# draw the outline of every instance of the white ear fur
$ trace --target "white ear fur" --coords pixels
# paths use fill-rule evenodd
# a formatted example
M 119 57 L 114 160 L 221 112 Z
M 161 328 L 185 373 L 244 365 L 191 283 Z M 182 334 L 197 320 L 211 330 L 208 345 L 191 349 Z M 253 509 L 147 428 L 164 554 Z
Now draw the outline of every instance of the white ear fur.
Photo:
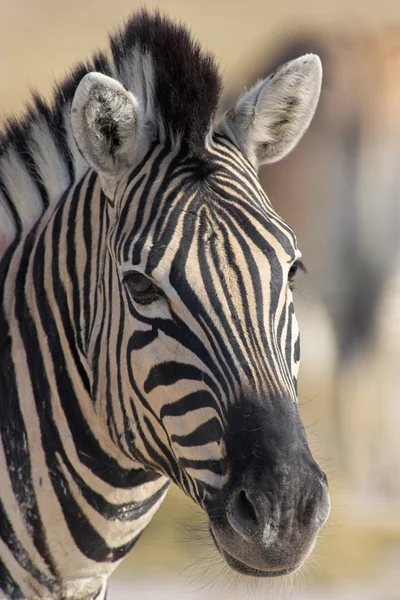
M 103 189 L 108 197 L 112 197 L 119 177 L 134 161 L 137 154 L 139 131 L 139 116 L 138 103 L 133 94 L 125 89 L 119 81 L 99 73 L 92 72 L 84 76 L 77 89 L 72 103 L 71 116 L 72 130 L 78 147 L 89 164 L 99 173 Z
M 308 128 L 316 109 L 320 93 L 322 76 L 322 67 L 319 57 L 313 54 L 308 54 L 287 63 L 282 66 L 268 78 L 260 82 L 240 98 L 235 107 L 229 111 L 221 123 L 221 128 L 243 151 L 255 168 L 262 163 L 271 163 L 279 160 L 291 151 Z

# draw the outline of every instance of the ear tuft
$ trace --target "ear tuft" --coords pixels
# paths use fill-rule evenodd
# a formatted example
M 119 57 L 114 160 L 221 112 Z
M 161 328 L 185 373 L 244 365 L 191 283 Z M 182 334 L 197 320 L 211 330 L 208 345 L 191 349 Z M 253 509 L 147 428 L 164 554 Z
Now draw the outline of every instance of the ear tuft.
M 72 105 L 71 118 L 73 133 L 78 146 L 84 157 L 93 168 L 105 177 L 116 175 L 133 163 L 135 157 L 138 141 L 139 115 L 137 99 L 116 80 L 102 74 L 92 72 L 83 77 L 75 93 Z
M 291 151 L 301 138 L 308 127 L 316 110 L 321 88 L 322 68 L 319 56 L 309 54 L 284 64 L 265 80 L 258 83 L 247 93 L 241 97 L 235 107 L 228 112 L 221 124 L 222 130 L 238 145 L 256 168 L 263 163 L 270 163 L 278 161 Z

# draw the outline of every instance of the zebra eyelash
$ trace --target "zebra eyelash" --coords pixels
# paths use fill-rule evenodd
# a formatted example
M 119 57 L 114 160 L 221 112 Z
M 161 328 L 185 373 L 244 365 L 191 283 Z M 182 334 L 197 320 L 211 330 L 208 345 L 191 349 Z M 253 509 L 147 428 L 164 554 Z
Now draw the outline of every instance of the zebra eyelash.
M 305 265 L 302 260 L 299 259 L 294 261 L 289 270 L 288 277 L 288 281 L 290 290 L 294 292 L 294 283 L 295 277 L 297 273 L 300 269 L 303 273 L 307 273 L 307 269 Z
M 297 267 L 297 269 L 301 271 L 306 274 L 307 274 L 308 271 L 306 266 L 302 260 L 298 259 L 295 263 Z

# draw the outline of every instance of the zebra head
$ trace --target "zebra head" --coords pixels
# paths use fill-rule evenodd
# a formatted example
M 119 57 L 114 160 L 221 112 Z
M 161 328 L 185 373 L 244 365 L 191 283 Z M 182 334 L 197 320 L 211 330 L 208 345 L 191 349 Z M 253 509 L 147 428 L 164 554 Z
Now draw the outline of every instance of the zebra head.
M 312 120 L 320 92 L 321 66 L 318 57 L 309 54 L 286 64 L 243 96 L 218 122 L 214 119 L 220 92 L 219 76 L 210 57 L 202 53 L 184 30 L 157 16 L 150 24 L 133 20 L 124 36 L 112 40 L 115 66 L 113 77 L 95 72 L 87 74 L 78 86 L 72 106 L 72 126 L 78 148 L 97 174 L 102 190 L 100 201 L 105 206 L 104 243 L 97 255 L 102 280 L 90 331 L 89 348 L 98 395 L 109 398 L 107 425 L 116 444 L 146 470 L 160 472 L 174 481 L 208 513 L 213 541 L 230 566 L 240 572 L 256 576 L 275 576 L 295 571 L 310 552 L 329 511 L 327 480 L 310 453 L 296 400 L 296 384 L 299 359 L 299 336 L 292 298 L 293 280 L 301 263 L 294 233 L 273 210 L 258 181 L 257 166 L 282 159 L 296 144 Z M 127 54 L 124 49 L 127 34 L 135 39 Z

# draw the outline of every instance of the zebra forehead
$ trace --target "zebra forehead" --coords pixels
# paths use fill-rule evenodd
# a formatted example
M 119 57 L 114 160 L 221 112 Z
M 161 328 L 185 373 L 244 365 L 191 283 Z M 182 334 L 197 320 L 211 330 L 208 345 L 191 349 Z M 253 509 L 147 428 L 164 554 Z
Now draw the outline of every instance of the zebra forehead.
M 196 170 L 186 169 L 183 176 L 176 177 L 173 168 L 166 170 L 167 174 L 159 179 L 159 186 L 163 189 L 168 189 L 168 193 L 159 194 L 157 190 L 154 196 L 146 193 L 146 182 L 148 175 L 135 170 L 135 175 L 124 190 L 120 199 L 122 223 L 115 238 L 121 254 L 123 263 L 131 264 L 132 251 L 138 261 L 143 262 L 154 251 L 158 255 L 159 249 L 179 245 L 183 236 L 189 239 L 201 239 L 202 248 L 218 246 L 232 253 L 232 242 L 237 241 L 237 248 L 243 257 L 254 252 L 250 249 L 257 247 L 264 254 L 269 254 L 272 248 L 278 249 L 282 262 L 292 262 L 299 254 L 296 238 L 291 228 L 275 211 L 259 184 L 257 176 L 238 162 L 236 171 L 216 166 L 205 178 L 197 179 Z M 139 187 L 138 198 L 131 192 Z M 178 161 L 176 167 L 178 172 L 182 165 Z M 124 218 L 130 211 L 130 218 Z M 145 192 L 142 199 L 141 191 Z
M 276 213 L 265 213 L 261 210 L 248 214 L 240 208 L 229 206 L 224 210 L 218 203 L 218 198 L 212 203 L 208 197 L 208 201 L 187 210 L 183 207 L 174 209 L 175 216 L 167 213 L 157 215 L 162 223 L 142 227 L 136 235 L 125 238 L 121 246 L 120 254 L 122 258 L 121 270 L 125 272 L 134 269 L 134 264 L 147 264 L 146 270 L 153 271 L 160 258 L 160 247 L 164 265 L 169 264 L 175 255 L 175 250 L 181 247 L 182 239 L 190 240 L 192 248 L 202 249 L 202 253 L 217 252 L 224 264 L 246 265 L 248 259 L 253 262 L 264 257 L 276 256 L 281 263 L 290 263 L 301 255 L 297 247 L 296 239 L 292 231 Z M 196 251 L 192 250 L 191 257 L 198 256 Z

